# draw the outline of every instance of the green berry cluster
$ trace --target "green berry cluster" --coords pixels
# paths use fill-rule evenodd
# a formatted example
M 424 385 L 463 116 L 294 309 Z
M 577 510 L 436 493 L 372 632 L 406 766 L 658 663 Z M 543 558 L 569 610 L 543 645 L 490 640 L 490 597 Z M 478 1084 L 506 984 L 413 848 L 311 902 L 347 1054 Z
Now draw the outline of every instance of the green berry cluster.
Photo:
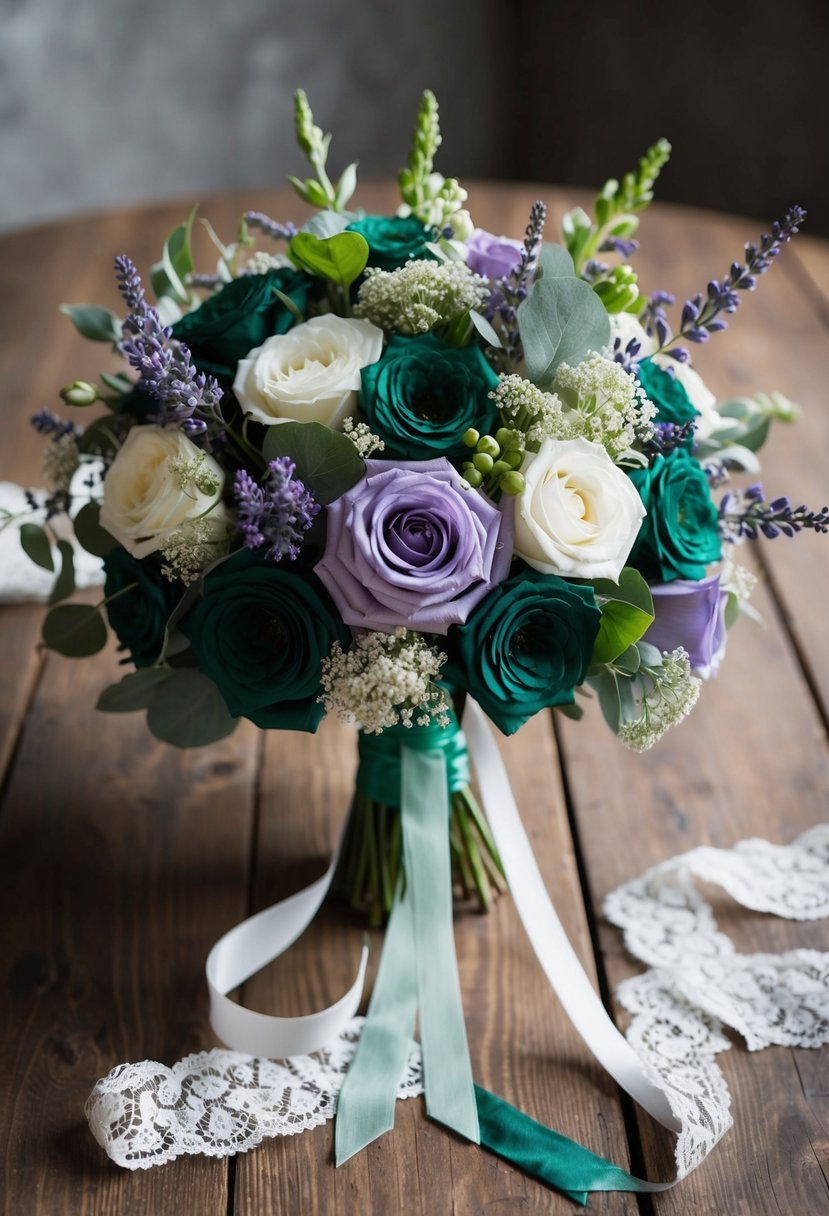
M 463 436 L 463 444 L 473 451 L 472 458 L 461 465 L 461 472 L 471 487 L 484 489 L 490 495 L 496 490 L 512 495 L 518 495 L 524 488 L 524 477 L 518 470 L 524 459 L 523 437 L 516 431 L 501 426 L 494 436 L 481 434 L 474 428 L 468 429 Z

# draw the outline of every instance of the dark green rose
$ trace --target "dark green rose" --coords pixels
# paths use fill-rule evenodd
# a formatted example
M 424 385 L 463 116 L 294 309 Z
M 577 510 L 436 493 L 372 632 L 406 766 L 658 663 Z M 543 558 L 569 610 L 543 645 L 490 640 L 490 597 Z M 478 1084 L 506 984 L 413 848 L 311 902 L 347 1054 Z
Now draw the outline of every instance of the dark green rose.
M 369 245 L 368 266 L 387 271 L 393 271 L 405 265 L 410 260 L 435 259 L 425 246 L 431 238 L 431 232 L 415 217 L 391 217 L 368 215 L 349 224 L 346 230 L 360 233 Z
M 468 454 L 461 437 L 470 426 L 488 434 L 497 425 L 495 407 L 488 395 L 498 385 L 498 378 L 477 346 L 451 347 L 430 333 L 412 337 L 392 336 L 380 361 L 362 370 L 361 403 L 369 426 L 385 443 L 384 458 L 423 460 L 443 456 L 452 461 Z
M 542 708 L 574 703 L 574 688 L 585 680 L 601 618 L 592 588 L 529 569 L 524 569 L 517 575 L 495 586 L 475 609 L 464 624 L 449 630 L 450 656 L 444 671 L 446 679 L 467 690 L 504 734 L 510 735 Z
M 692 404 L 685 387 L 676 376 L 654 362 L 649 358 L 645 358 L 638 366 L 636 376 L 650 401 L 657 407 L 656 422 L 682 425 L 698 417 L 699 413 Z
M 122 647 L 128 650 L 136 667 L 148 666 L 155 662 L 161 652 L 166 624 L 180 595 L 173 584 L 161 574 L 161 563 L 153 556 L 143 560 L 138 560 L 119 547 L 104 556 L 105 582 L 105 596 L 109 597 L 124 592 L 106 606 L 108 620 Z M 129 590 L 124 590 L 131 584 L 138 584 Z
M 182 317 L 173 327 L 173 336 L 188 346 L 199 370 L 225 380 L 234 378 L 238 361 L 273 335 L 286 333 L 294 323 L 294 316 L 275 293 L 275 288 L 291 299 L 301 312 L 305 312 L 310 281 L 307 275 L 291 268 L 281 268 L 262 274 L 244 275 L 230 282 L 214 295 L 206 299 L 198 308 Z
M 699 463 L 685 449 L 675 449 L 666 456 L 658 455 L 649 469 L 637 469 L 629 474 L 639 493 L 647 512 L 629 560 L 648 578 L 663 582 L 681 579 L 699 580 L 705 577 L 707 565 L 721 558 L 721 548 L 716 511 L 706 476 Z
M 260 727 L 314 731 L 325 711 L 315 698 L 321 693 L 320 666 L 336 639 L 347 649 L 352 638 L 318 579 L 311 573 L 299 574 L 245 549 L 205 576 L 203 596 L 181 625 L 197 656 L 200 669 L 216 683 L 233 716 L 244 716 Z

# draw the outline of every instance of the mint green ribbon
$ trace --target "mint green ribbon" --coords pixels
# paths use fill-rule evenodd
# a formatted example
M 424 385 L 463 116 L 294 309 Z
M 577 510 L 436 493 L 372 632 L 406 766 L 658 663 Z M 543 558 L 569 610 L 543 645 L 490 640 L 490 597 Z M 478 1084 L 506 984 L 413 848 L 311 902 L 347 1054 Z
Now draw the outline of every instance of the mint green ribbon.
M 335 1160 L 339 1165 L 393 1126 L 396 1092 L 407 1063 L 417 1007 L 419 1011 L 427 1114 L 476 1144 L 479 1138 L 478 1119 L 459 982 L 453 932 L 451 862 L 447 843 L 449 819 L 446 747 L 435 747 L 413 728 L 400 751 L 400 793 L 405 871 L 399 882 L 387 930 L 379 968 L 361 1039 L 339 1096 L 335 1133 Z M 423 747 L 409 747 L 409 740 L 425 741 Z
M 450 793 L 458 791 L 470 783 L 470 771 L 466 738 L 454 713 L 449 709 L 450 725 L 443 728 L 432 722 L 426 727 L 416 726 L 409 728 L 398 726 L 387 729 L 378 735 L 360 732 L 358 743 L 359 764 L 356 782 L 357 789 L 370 800 L 390 806 L 400 806 L 402 799 L 402 747 L 420 751 L 433 751 L 443 756 L 445 765 L 445 782 Z

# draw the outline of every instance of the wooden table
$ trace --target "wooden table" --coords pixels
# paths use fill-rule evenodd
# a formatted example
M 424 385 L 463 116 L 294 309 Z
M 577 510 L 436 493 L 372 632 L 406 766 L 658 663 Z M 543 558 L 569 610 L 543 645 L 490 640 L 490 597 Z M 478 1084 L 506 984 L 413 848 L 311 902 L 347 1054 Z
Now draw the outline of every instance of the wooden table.
M 139 716 L 95 715 L 96 694 L 118 673 L 115 652 L 78 663 L 38 652 L 41 607 L 3 607 L 0 640 L 2 804 L 0 815 L 3 991 L 0 1122 L 7 1216 L 108 1213 L 129 1214 L 409 1213 L 566 1212 L 569 1202 L 425 1120 L 419 1100 L 399 1105 L 396 1131 L 338 1170 L 331 1165 L 332 1127 L 271 1143 L 234 1160 L 181 1159 L 160 1169 L 128 1174 L 109 1163 L 88 1132 L 81 1109 L 93 1082 L 120 1061 L 148 1058 L 169 1062 L 212 1044 L 202 966 L 209 946 L 227 927 L 320 874 L 345 806 L 355 763 L 351 734 L 326 722 L 317 737 L 259 734 L 247 724 L 216 747 L 182 754 L 154 743 Z M 610 1003 L 617 983 L 636 969 L 599 911 L 606 892 L 646 867 L 702 843 L 726 845 L 755 834 L 781 842 L 828 816 L 829 649 L 825 643 L 829 539 L 807 535 L 743 551 L 761 575 L 756 601 L 768 628 L 742 623 L 729 641 L 728 660 L 689 721 L 642 758 L 614 742 L 596 711 L 578 725 L 540 716 L 503 747 L 539 863 L 576 949 Z M 506 896 L 489 916 L 460 915 L 456 935 L 476 1079 L 533 1115 L 652 1179 L 672 1176 L 672 1141 L 632 1109 L 589 1055 L 550 993 Z M 110 267 L 119 251 L 146 268 L 186 209 L 182 203 L 56 224 L 0 240 L 3 423 L 0 477 L 38 485 L 40 441 L 26 423 L 34 409 L 55 405 L 61 383 L 98 372 L 107 349 L 83 342 L 56 310 L 61 300 L 118 304 Z M 829 1214 L 829 1054 L 776 1048 L 750 1056 L 737 1040 L 720 1060 L 730 1086 L 736 1126 L 698 1173 L 657 1199 L 598 1194 L 590 1203 L 596 1213 Z M 807 407 L 797 427 L 778 427 L 765 461 L 767 488 L 820 508 L 828 498 L 829 245 L 801 236 L 733 319 L 730 332 L 699 351 L 698 366 L 719 396 L 779 388 Z M 669 287 L 683 297 L 726 269 L 758 227 L 752 222 L 658 205 L 644 219 L 638 268 L 645 291 Z M 360 934 L 328 911 L 290 954 L 246 985 L 246 1003 L 282 1014 L 306 1012 L 343 991 L 352 972 Z M 483 227 L 519 235 L 534 197 L 550 203 L 549 236 L 574 197 L 548 187 L 485 185 L 472 191 L 472 212 Z M 723 924 L 745 951 L 826 946 L 826 924 L 791 924 L 740 912 L 714 896 Z M 228 240 L 245 205 L 284 218 L 303 214 L 286 191 L 214 199 L 202 209 Z M 358 200 L 371 211 L 391 207 L 391 190 L 366 187 Z

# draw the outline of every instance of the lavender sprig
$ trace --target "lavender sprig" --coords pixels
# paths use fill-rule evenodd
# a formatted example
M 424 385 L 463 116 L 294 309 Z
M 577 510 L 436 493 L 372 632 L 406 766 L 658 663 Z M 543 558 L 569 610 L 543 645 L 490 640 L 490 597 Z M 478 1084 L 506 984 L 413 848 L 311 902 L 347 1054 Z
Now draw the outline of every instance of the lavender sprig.
M 298 230 L 294 224 L 289 221 L 283 224 L 275 221 L 262 212 L 249 211 L 244 213 L 244 220 L 248 227 L 259 231 L 274 240 L 290 240 L 296 235 Z
M 675 295 L 666 291 L 657 291 L 650 296 L 639 317 L 640 322 L 649 336 L 655 336 L 661 349 L 667 346 L 672 336 L 666 309 L 675 304 Z
M 82 430 L 74 422 L 63 419 L 50 410 L 45 408 L 35 413 L 30 419 L 31 424 L 38 433 L 50 436 L 54 442 L 66 436 L 77 438 L 82 434 Z
M 725 493 L 719 507 L 718 516 L 720 533 L 723 539 L 732 543 L 746 538 L 756 539 L 759 533 L 772 540 L 781 534 L 791 537 L 805 529 L 809 529 L 819 533 L 829 533 L 829 506 L 819 511 L 811 511 L 804 505 L 793 507 L 789 498 L 783 496 L 766 503 L 762 485 L 758 482 L 744 490 Z
M 301 480 L 294 478 L 295 464 L 285 455 L 269 462 L 263 483 L 259 485 L 243 468 L 236 472 L 233 488 L 238 514 L 238 525 L 246 547 L 251 550 L 264 549 L 264 556 L 276 562 L 287 556 L 293 560 L 298 556 L 303 535 L 321 508 Z
M 492 292 L 490 317 L 498 315 L 504 332 L 506 355 L 514 365 L 522 358 L 522 349 L 517 320 L 517 306 L 527 297 L 531 278 L 536 266 L 546 219 L 546 204 L 538 199 L 532 206 L 524 238 L 524 248 L 517 266 L 510 275 L 496 281 Z
M 678 424 L 670 422 L 654 422 L 653 434 L 642 446 L 643 453 L 651 462 L 659 455 L 666 455 L 677 448 L 686 446 L 696 429 L 696 420 L 692 419 L 683 424 Z
M 222 392 L 215 378 L 195 370 L 188 347 L 172 340 L 172 330 L 162 325 L 158 310 L 146 302 L 143 286 L 136 267 L 125 254 L 115 258 L 116 275 L 121 292 L 130 311 L 122 326 L 124 335 L 118 347 L 134 369 L 140 373 L 139 389 L 156 399 L 161 407 L 155 419 L 163 425 L 180 422 L 184 431 L 192 437 L 206 434 L 208 421 L 222 421 L 219 408 Z
M 762 234 L 759 245 L 749 243 L 745 244 L 746 264 L 734 262 L 723 281 L 713 280 L 708 284 L 706 295 L 699 293 L 685 303 L 682 311 L 679 337 L 695 343 L 706 342 L 711 334 L 727 329 L 727 323 L 722 314 L 729 314 L 736 311 L 741 301 L 739 292 L 755 290 L 757 278 L 768 270 L 784 245 L 790 241 L 806 218 L 806 211 L 798 205 L 792 205 L 786 211 L 781 221 L 773 221 L 771 234 Z M 677 358 L 687 359 L 687 353 L 682 346 L 667 352 Z

